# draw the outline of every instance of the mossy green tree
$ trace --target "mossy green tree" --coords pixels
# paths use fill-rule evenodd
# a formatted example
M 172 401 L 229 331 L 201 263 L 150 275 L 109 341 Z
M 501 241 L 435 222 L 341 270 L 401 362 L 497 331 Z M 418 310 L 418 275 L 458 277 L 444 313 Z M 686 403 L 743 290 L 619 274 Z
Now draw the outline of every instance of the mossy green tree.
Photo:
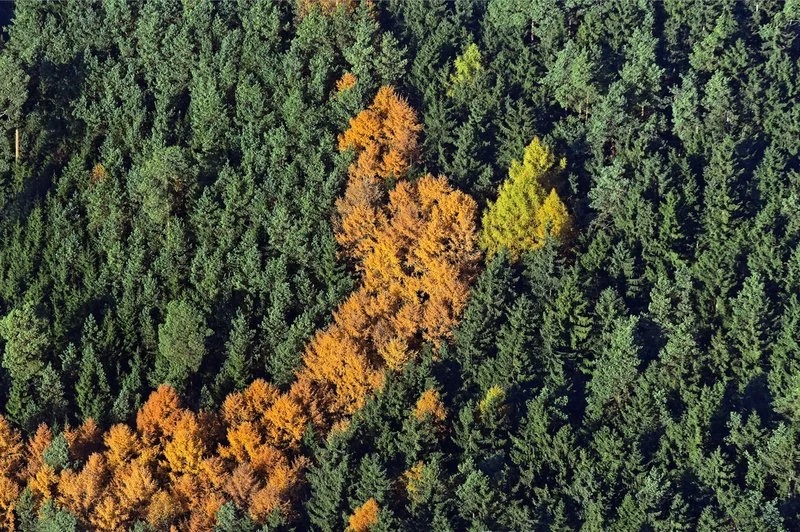
M 158 356 L 156 362 L 155 375 L 156 381 L 167 382 L 180 389 L 184 387 L 187 379 L 198 371 L 207 351 L 206 340 L 213 332 L 205 326 L 205 317 L 197 307 L 188 301 L 184 300 L 170 301 L 167 306 L 165 322 L 158 327 Z

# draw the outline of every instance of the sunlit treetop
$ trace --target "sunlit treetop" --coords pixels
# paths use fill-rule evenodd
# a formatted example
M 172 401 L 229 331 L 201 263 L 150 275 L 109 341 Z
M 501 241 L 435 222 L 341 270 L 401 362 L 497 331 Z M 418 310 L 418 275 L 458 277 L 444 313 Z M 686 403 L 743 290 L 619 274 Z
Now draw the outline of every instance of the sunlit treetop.
M 452 86 L 451 91 L 457 87 L 465 86 L 473 82 L 478 75 L 483 69 L 481 53 L 476 43 L 471 43 L 464 49 L 463 53 L 456 57 L 454 64 L 455 71 L 451 76 L 450 80 Z
M 509 178 L 501 185 L 496 203 L 490 203 L 483 217 L 483 225 L 480 244 L 490 257 L 502 249 L 506 249 L 514 260 L 523 252 L 540 248 L 544 245 L 548 236 L 557 237 L 565 236 L 569 230 L 571 225 L 569 213 L 553 185 L 567 164 L 564 158 L 557 160 L 552 152 L 536 136 L 525 149 L 522 161 L 513 160 L 509 172 Z

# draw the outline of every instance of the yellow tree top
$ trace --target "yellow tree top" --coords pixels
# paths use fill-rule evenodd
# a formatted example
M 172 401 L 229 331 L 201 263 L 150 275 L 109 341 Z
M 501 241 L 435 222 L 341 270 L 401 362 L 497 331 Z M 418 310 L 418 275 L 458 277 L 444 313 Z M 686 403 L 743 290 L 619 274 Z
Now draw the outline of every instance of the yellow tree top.
M 500 187 L 496 203 L 490 203 L 483 217 L 483 225 L 480 243 L 490 257 L 505 248 L 513 259 L 517 259 L 522 252 L 543 247 L 548 235 L 558 237 L 566 234 L 571 225 L 569 214 L 565 206 L 552 186 L 555 178 L 565 167 L 566 162 L 563 158 L 557 161 L 552 152 L 536 136 L 525 149 L 522 162 L 514 160 L 509 171 L 509 178 Z M 549 194 L 545 188 L 550 187 Z
M 481 53 L 478 47 L 474 42 L 466 47 L 463 53 L 456 58 L 454 63 L 455 71 L 451 76 L 451 87 L 450 92 L 451 96 L 455 87 L 462 86 L 472 83 L 480 72 L 483 70 Z

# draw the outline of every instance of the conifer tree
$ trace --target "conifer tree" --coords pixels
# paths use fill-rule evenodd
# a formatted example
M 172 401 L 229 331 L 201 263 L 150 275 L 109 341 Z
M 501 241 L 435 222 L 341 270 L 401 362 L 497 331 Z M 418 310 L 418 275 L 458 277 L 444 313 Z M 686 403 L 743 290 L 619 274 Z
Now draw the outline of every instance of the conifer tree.
M 565 237 L 570 227 L 570 218 L 565 206 L 561 201 L 554 187 L 557 183 L 559 171 L 565 169 L 566 161 L 562 159 L 556 163 L 554 154 L 535 137 L 525 149 L 523 161 L 513 161 L 509 173 L 509 179 L 500 186 L 497 202 L 489 204 L 482 221 L 481 245 L 491 257 L 501 249 L 507 249 L 513 259 L 518 258 L 523 251 L 542 248 L 548 235 Z M 550 186 L 550 192 L 545 191 Z
M 77 402 L 84 420 L 90 418 L 102 423 L 104 422 L 111 403 L 110 389 L 105 370 L 95 354 L 94 349 L 88 345 L 83 351 L 80 366 L 78 382 L 75 387 Z
M 156 368 L 155 380 L 159 382 L 168 382 L 179 387 L 184 386 L 187 378 L 197 372 L 206 354 L 206 338 L 213 332 L 206 327 L 203 315 L 192 303 L 184 300 L 170 301 L 167 307 L 165 322 L 158 327 L 158 356 Z
M 454 72 L 451 77 L 451 83 L 454 88 L 472 83 L 475 78 L 482 70 L 481 55 L 479 48 L 476 43 L 470 43 L 464 50 L 462 54 L 457 57 L 454 62 Z
M 44 359 L 50 346 L 50 340 L 46 321 L 38 317 L 33 303 L 27 302 L 19 308 L 15 308 L 0 321 L 0 333 L 6 342 L 3 354 L 3 365 L 15 381 L 26 381 L 30 379 L 44 368 Z
M 615 319 L 614 324 L 604 336 L 604 347 L 601 356 L 597 359 L 591 380 L 587 385 L 590 393 L 588 401 L 587 414 L 595 418 L 605 411 L 619 409 L 622 403 L 631 392 L 630 388 L 637 376 L 637 367 L 639 362 L 634 334 L 638 321 L 636 317 L 624 318 L 620 317 Z
M 232 383 L 235 390 L 242 390 L 246 385 L 251 374 L 251 353 L 255 336 L 255 332 L 248 328 L 244 315 L 239 311 L 232 322 L 232 327 L 229 338 L 226 344 L 226 358 L 223 367 L 223 373 L 228 380 Z

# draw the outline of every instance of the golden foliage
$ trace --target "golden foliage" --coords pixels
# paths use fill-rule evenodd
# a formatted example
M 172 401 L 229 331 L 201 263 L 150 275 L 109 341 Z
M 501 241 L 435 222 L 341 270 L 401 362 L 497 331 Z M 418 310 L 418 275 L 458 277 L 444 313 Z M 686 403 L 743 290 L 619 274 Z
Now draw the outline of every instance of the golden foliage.
M 412 355 L 407 340 L 403 338 L 393 338 L 384 344 L 378 347 L 378 354 L 384 361 L 389 369 L 394 370 L 399 370 L 411 359 Z
M 157 529 L 165 529 L 172 521 L 176 519 L 180 512 L 179 504 L 169 493 L 163 490 L 159 490 L 152 497 L 146 511 L 146 521 L 153 527 Z
M 223 404 L 223 418 L 228 425 L 234 425 L 245 422 L 256 422 L 261 419 L 262 415 L 279 396 L 279 391 L 272 385 L 261 379 L 257 379 L 250 384 L 246 389 L 241 392 L 235 392 L 227 396 Z
M 78 517 L 88 519 L 94 508 L 105 494 L 106 486 L 109 475 L 109 471 L 106 459 L 100 453 L 94 453 L 89 458 L 81 471 L 77 473 L 69 469 L 65 469 L 60 476 L 58 487 L 59 496 L 57 498 L 58 502 L 67 508 Z
M 264 521 L 276 509 L 285 515 L 291 517 L 291 511 L 289 503 L 295 497 L 300 486 L 303 470 L 308 466 L 309 462 L 306 458 L 300 457 L 291 465 L 284 461 L 276 465 L 269 475 L 265 486 L 253 494 L 249 508 L 251 516 L 258 521 Z
M 13 478 L 17 477 L 23 463 L 23 446 L 21 436 L 8 422 L 3 416 L 0 416 L 0 477 L 4 477 Z
M 471 198 L 451 188 L 443 177 L 425 176 L 416 183 L 400 182 L 389 195 L 389 204 L 371 219 L 376 222 L 368 238 L 345 239 L 349 241 L 359 240 L 358 254 L 363 256 L 360 267 L 363 273 L 362 286 L 345 301 L 334 314 L 333 323 L 314 337 L 306 350 L 301 377 L 307 377 L 314 386 L 314 398 L 323 398 L 329 427 L 363 406 L 368 394 L 382 386 L 384 369 L 399 369 L 413 357 L 421 339 L 437 343 L 449 337 L 466 304 L 469 290 L 480 255 L 477 245 L 475 222 L 476 204 Z
M 357 508 L 349 518 L 348 523 L 348 531 L 357 532 L 368 532 L 372 527 L 378 523 L 378 515 L 379 509 L 377 503 L 374 498 L 370 498 L 361 506 Z
M 273 386 L 262 379 L 258 379 L 244 390 L 243 395 L 245 402 L 245 406 L 250 415 L 250 419 L 256 419 L 279 397 L 279 391 Z
M 336 92 L 340 93 L 344 92 L 354 87 L 357 82 L 357 78 L 353 74 L 349 72 L 345 72 L 341 77 L 336 83 Z
M 230 475 L 223 460 L 217 456 L 212 456 L 204 460 L 201 464 L 201 472 L 199 477 L 203 483 L 208 489 L 219 490 L 227 481 Z
M 350 128 L 339 137 L 339 150 L 353 149 L 356 158 L 349 168 L 349 179 L 344 196 L 337 201 L 338 216 L 333 220 L 336 238 L 344 253 L 362 259 L 375 240 L 375 231 L 385 220 L 380 208 L 384 194 L 382 181 L 391 177 L 404 178 L 418 151 L 418 138 L 421 128 L 415 113 L 404 99 L 399 97 L 392 86 L 385 86 L 380 88 L 371 105 L 350 121 Z
M 4 475 L 0 475 L 0 529 L 4 530 L 15 531 L 15 519 L 14 510 L 16 505 L 16 501 L 20 494 L 20 486 L 10 478 Z
M 416 328 L 422 331 L 423 338 L 436 344 L 449 336 L 466 304 L 470 285 L 475 276 L 480 255 L 477 245 L 475 220 L 477 205 L 469 196 L 451 188 L 444 177 L 435 177 L 427 175 L 414 184 L 401 182 L 390 195 L 389 209 L 392 214 L 391 222 L 379 235 L 379 239 L 392 243 L 392 253 L 404 267 L 403 275 L 394 282 L 396 292 L 404 295 L 404 303 L 419 306 L 421 317 Z M 371 268 L 365 262 L 364 284 L 377 291 L 381 289 L 376 283 L 383 274 L 378 268 Z
M 535 137 L 526 148 L 522 162 L 514 160 L 509 171 L 509 178 L 501 185 L 496 203 L 490 202 L 482 220 L 483 225 L 480 243 L 490 257 L 505 248 L 515 260 L 524 251 L 537 249 L 543 246 L 548 236 L 561 237 L 567 235 L 571 227 L 571 220 L 566 208 L 553 187 L 554 182 L 566 163 L 564 159 L 557 161 L 552 152 Z M 550 187 L 550 193 L 546 192 L 545 187 Z
M 420 397 L 415 405 L 414 416 L 421 421 L 427 419 L 431 420 L 437 424 L 443 423 L 446 418 L 446 411 L 444 406 L 437 391 L 431 388 L 426 390 Z
M 40 424 L 33 436 L 29 440 L 25 450 L 25 459 L 26 467 L 23 473 L 23 478 L 28 479 L 33 478 L 44 464 L 43 456 L 44 452 L 49 446 L 52 441 L 52 433 L 49 427 L 44 424 Z
M 51 465 L 43 464 L 37 471 L 33 477 L 29 480 L 28 485 L 34 495 L 41 499 L 51 499 L 53 497 L 58 480 L 58 476 Z
M 206 450 L 199 425 L 196 416 L 190 412 L 185 412 L 176 425 L 172 437 L 164 447 L 164 455 L 169 468 L 174 473 L 185 473 L 196 475 L 200 473 L 200 465 Z
M 380 208 L 383 192 L 381 185 L 371 177 L 360 176 L 356 177 L 351 176 L 343 197 L 338 199 L 336 203 L 338 215 L 333 221 L 336 240 L 344 253 L 359 259 L 363 258 L 374 244 L 375 232 L 377 227 L 385 220 L 384 215 Z
M 192 510 L 190 517 L 188 529 L 191 532 L 197 532 L 213 530 L 217 522 L 217 514 L 220 509 L 226 502 L 225 498 L 220 494 L 215 492 L 206 493 L 196 506 Z
M 138 462 L 134 462 L 116 471 L 115 476 L 116 492 L 118 496 L 120 508 L 125 510 L 129 514 L 138 513 L 151 498 L 158 488 L 157 483 L 148 467 Z
M 419 461 L 403 473 L 402 479 L 405 485 L 408 496 L 412 503 L 418 499 L 419 491 L 419 484 L 422 479 L 424 465 L 422 461 Z
M 171 485 L 170 483 L 171 493 L 178 506 L 178 513 L 182 516 L 191 511 L 191 509 L 197 505 L 203 495 L 203 489 L 197 476 L 192 474 L 186 473 L 180 474 L 174 472 L 171 476 Z
M 141 446 L 138 437 L 131 428 L 123 424 L 116 424 L 110 428 L 103 438 L 105 445 L 107 449 L 105 454 L 111 468 L 116 469 L 130 462 L 135 456 L 139 454 Z
M 331 409 L 331 399 L 329 394 L 321 394 L 317 393 L 319 389 L 319 383 L 315 383 L 308 372 L 301 371 L 289 390 L 289 394 L 292 398 L 301 408 L 303 412 L 307 415 L 312 426 L 319 429 L 328 425 L 327 414 Z
M 269 445 L 264 445 L 257 448 L 252 458 L 251 463 L 256 473 L 267 478 L 278 464 L 285 463 L 288 459 L 287 454 Z
M 274 490 L 265 487 L 255 492 L 250 499 L 249 509 L 249 513 L 252 518 L 257 521 L 263 521 L 267 519 L 272 512 L 278 508 L 281 504 L 280 494 Z
M 268 425 L 268 437 L 270 442 L 279 448 L 296 448 L 303 436 L 308 420 L 301 407 L 286 393 L 278 398 L 264 414 L 264 418 Z
M 160 443 L 161 439 L 170 436 L 181 416 L 181 410 L 178 396 L 174 389 L 167 385 L 162 385 L 152 393 L 146 402 L 137 413 L 136 424 L 142 439 L 146 445 L 153 445 Z
M 219 449 L 219 454 L 222 458 L 226 458 L 239 463 L 251 460 L 257 453 L 258 448 L 263 445 L 263 439 L 253 423 L 247 421 L 229 428 L 227 434 L 228 446 L 221 445 Z
M 350 425 L 350 421 L 347 417 L 338 421 L 331 426 L 328 432 L 328 442 L 330 442 L 332 437 L 337 434 L 346 432 Z
M 362 286 L 345 301 L 335 313 L 333 323 L 311 341 L 304 356 L 304 366 L 299 376 L 311 382 L 318 409 L 327 413 L 326 427 L 331 427 L 362 406 L 368 394 L 382 386 L 384 368 L 399 369 L 411 359 L 421 339 L 437 343 L 449 336 L 466 304 L 469 289 L 479 258 L 475 222 L 476 205 L 471 198 L 449 187 L 445 178 L 426 176 L 415 183 L 400 181 L 390 193 L 388 205 L 382 206 L 382 179 L 403 177 L 416 156 L 418 135 L 421 129 L 414 112 L 390 87 L 381 87 L 370 107 L 350 121 L 350 127 L 339 139 L 339 149 L 354 149 L 356 159 L 349 169 L 349 181 L 344 197 L 337 202 L 338 217 L 335 221 L 336 238 L 344 251 L 357 260 L 357 267 L 362 273 Z
M 108 496 L 101 500 L 88 520 L 96 530 L 104 530 L 113 531 L 120 530 L 127 516 L 124 512 L 121 512 L 117 503 L 112 497 Z
M 403 177 L 416 156 L 418 138 L 421 128 L 415 113 L 405 100 L 398 96 L 392 86 L 383 86 L 379 90 L 371 105 L 350 121 L 350 128 L 343 134 L 339 136 L 339 150 L 353 149 L 356 154 L 356 160 L 350 168 L 350 175 L 354 178 L 364 177 L 385 179 L 391 177 Z
M 329 413 L 333 415 L 350 414 L 360 408 L 370 392 L 379 387 L 381 380 L 381 372 L 369 362 L 362 346 L 344 334 L 338 325 L 335 323 L 328 328 L 315 336 L 304 355 L 304 372 L 317 384 L 320 392 L 328 392 Z

